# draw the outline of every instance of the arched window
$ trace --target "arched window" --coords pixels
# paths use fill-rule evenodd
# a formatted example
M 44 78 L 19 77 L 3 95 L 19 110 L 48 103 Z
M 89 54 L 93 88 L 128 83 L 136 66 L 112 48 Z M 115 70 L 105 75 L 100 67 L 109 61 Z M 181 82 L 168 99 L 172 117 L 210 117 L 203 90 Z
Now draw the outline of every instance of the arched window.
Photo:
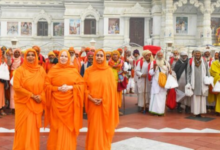
M 42 18 L 41 20 L 40 18 L 37 24 L 37 36 L 48 36 L 48 24 L 47 20 Z
M 84 21 L 84 34 L 87 35 L 95 35 L 96 33 L 96 18 L 95 20 L 94 16 L 90 15 L 86 17 Z
M 81 30 L 82 36 L 83 34 L 86 35 L 97 35 L 99 34 L 98 29 L 99 31 L 99 20 L 100 16 L 99 12 L 90 5 L 89 5 L 87 9 L 85 9 L 84 13 L 81 14 L 82 27 Z

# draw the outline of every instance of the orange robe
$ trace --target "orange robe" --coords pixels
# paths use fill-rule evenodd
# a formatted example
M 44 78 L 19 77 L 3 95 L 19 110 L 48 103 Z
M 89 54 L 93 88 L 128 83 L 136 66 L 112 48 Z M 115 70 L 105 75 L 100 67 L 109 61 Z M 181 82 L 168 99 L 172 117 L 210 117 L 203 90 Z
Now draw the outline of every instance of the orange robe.
M 14 139 L 13 150 L 39 150 L 40 146 L 40 136 L 41 118 L 43 110 L 43 105 L 45 102 L 45 96 L 44 89 L 46 73 L 42 67 L 38 65 L 37 59 L 35 59 L 35 62 L 37 62 L 33 68 L 33 64 L 31 64 L 27 65 L 27 61 L 25 58 L 24 61 L 23 65 L 18 68 L 15 73 L 13 84 L 14 92 L 15 112 L 16 110 L 15 117 L 15 132 Z M 34 94 L 35 95 L 40 95 L 41 97 L 42 103 L 37 103 L 30 97 Z M 35 52 L 35 55 L 37 55 L 35 51 L 31 49 L 30 51 L 30 49 L 26 51 L 24 59 L 29 51 Z
M 75 57 L 73 65 L 78 71 L 80 73 L 81 68 L 81 64 L 80 59 Z
M 88 129 L 86 141 L 86 150 L 111 150 L 111 144 L 114 133 L 114 131 L 119 122 L 118 106 L 117 95 L 117 87 L 114 76 L 112 70 L 108 65 L 105 59 L 104 61 L 105 65 L 101 68 L 97 68 L 96 65 L 95 58 L 96 54 L 95 53 L 94 58 L 93 66 L 89 67 L 86 71 L 84 77 L 86 84 L 86 96 L 85 104 L 86 110 L 88 117 Z M 89 95 L 94 98 L 98 98 L 103 100 L 102 101 L 101 105 L 96 105 L 86 97 L 88 96 Z M 98 49 L 96 52 L 97 53 Z
M 0 82 L 0 109 L 5 106 L 5 94 L 4 83 Z M 2 57 L 1 50 L 0 51 L 0 66 L 1 64 L 1 63 L 2 59 L 1 61 Z M 5 62 L 6 64 L 6 59 Z
M 84 87 L 85 87 L 83 78 L 80 75 L 75 67 L 70 65 L 70 56 L 67 50 L 68 56 L 68 65 L 62 65 L 59 63 L 54 66 L 49 72 L 47 76 L 46 82 L 47 88 L 46 93 L 47 101 L 46 110 L 46 114 L 45 127 L 49 122 L 50 126 L 50 131 L 47 146 L 47 150 L 76 150 L 76 139 L 79 133 L 79 130 L 82 126 L 83 107 L 84 93 Z M 58 87 L 59 87 L 65 84 L 73 86 L 73 89 L 66 92 L 62 92 L 58 91 Z M 59 53 L 62 54 L 63 50 Z

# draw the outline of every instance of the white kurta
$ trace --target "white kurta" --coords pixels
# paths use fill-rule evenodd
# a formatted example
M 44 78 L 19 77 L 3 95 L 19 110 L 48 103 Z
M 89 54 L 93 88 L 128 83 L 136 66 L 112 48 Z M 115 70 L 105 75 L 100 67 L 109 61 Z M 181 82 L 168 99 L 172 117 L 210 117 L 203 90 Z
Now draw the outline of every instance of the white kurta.
M 138 88 L 137 83 L 138 77 L 135 71 L 134 76 L 134 81 L 135 85 L 134 88 L 134 92 L 138 94 Z M 134 58 L 133 67 L 134 70 L 136 70 L 136 63 L 139 58 L 138 56 L 138 58 Z
M 132 71 L 131 73 L 132 67 L 133 66 L 129 63 L 131 62 L 127 63 L 128 67 L 128 73 L 129 77 L 127 87 L 127 91 L 130 91 L 131 88 L 133 93 L 133 91 L 135 86 L 134 79 L 132 76 Z
M 137 64 L 135 72 L 138 78 L 137 79 L 137 87 L 138 91 L 137 89 L 138 95 L 138 106 L 140 107 L 144 107 L 144 102 L 147 103 L 149 103 L 150 97 L 151 86 L 151 82 L 148 79 L 148 65 L 149 63 L 145 61 L 144 60 L 143 65 L 141 69 L 141 64 L 140 62 Z M 147 74 L 147 78 L 142 78 L 140 77 L 144 74 Z M 146 97 L 146 99 L 143 98 Z
M 158 67 L 157 67 L 154 72 L 153 65 L 152 63 L 149 73 L 153 78 L 152 79 L 151 97 L 150 101 L 149 112 L 153 114 L 162 115 L 164 114 L 165 110 L 166 99 L 167 91 L 166 89 L 159 86 L 158 81 L 159 75 L 159 71 Z M 168 68 L 170 68 L 169 64 L 167 63 L 166 62 L 167 66 L 164 65 L 162 70 L 160 71 L 166 74 L 168 74 Z

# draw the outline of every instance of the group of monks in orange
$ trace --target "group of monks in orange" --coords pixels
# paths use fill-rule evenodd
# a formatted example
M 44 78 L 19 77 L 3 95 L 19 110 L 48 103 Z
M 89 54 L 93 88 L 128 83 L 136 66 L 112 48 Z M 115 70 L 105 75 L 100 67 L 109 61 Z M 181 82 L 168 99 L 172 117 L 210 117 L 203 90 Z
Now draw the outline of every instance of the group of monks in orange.
M 50 131 L 47 146 L 47 150 L 75 150 L 77 144 L 76 139 L 82 126 L 83 108 L 85 108 L 88 118 L 88 129 L 86 141 L 86 150 L 110 150 L 114 131 L 119 122 L 119 108 L 121 105 L 121 92 L 118 92 L 117 87 L 118 73 L 122 68 L 123 59 L 120 53 L 122 49 L 116 50 L 110 53 L 100 49 L 96 50 L 89 48 L 85 48 L 79 53 L 75 51 L 73 47 L 70 47 L 69 50 L 51 51 L 46 60 L 40 53 L 40 47 L 34 46 L 28 49 L 22 54 L 20 49 L 14 49 L 10 62 L 11 77 L 13 80 L 11 87 L 13 92 L 13 100 L 15 111 L 15 132 L 13 150 L 39 150 L 39 141 L 42 116 L 44 111 L 44 127 L 50 126 Z M 7 62 L 6 58 L 2 50 L 0 52 L 0 65 Z M 5 96 L 2 92 L 4 88 L 0 81 L 0 106 Z M 81 67 L 90 61 L 91 67 Z M 79 73 L 84 68 L 84 73 L 83 78 Z M 83 56 L 84 51 L 88 54 Z M 19 54 L 15 55 L 16 51 Z

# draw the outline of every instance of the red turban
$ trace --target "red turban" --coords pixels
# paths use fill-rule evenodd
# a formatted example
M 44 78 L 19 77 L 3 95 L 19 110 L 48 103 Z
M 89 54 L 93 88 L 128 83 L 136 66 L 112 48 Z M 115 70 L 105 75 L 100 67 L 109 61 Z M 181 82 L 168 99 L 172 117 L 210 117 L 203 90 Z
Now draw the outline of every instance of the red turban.
M 92 55 L 93 57 L 94 53 L 95 52 L 90 51 L 87 53 L 87 57 L 88 56 Z

